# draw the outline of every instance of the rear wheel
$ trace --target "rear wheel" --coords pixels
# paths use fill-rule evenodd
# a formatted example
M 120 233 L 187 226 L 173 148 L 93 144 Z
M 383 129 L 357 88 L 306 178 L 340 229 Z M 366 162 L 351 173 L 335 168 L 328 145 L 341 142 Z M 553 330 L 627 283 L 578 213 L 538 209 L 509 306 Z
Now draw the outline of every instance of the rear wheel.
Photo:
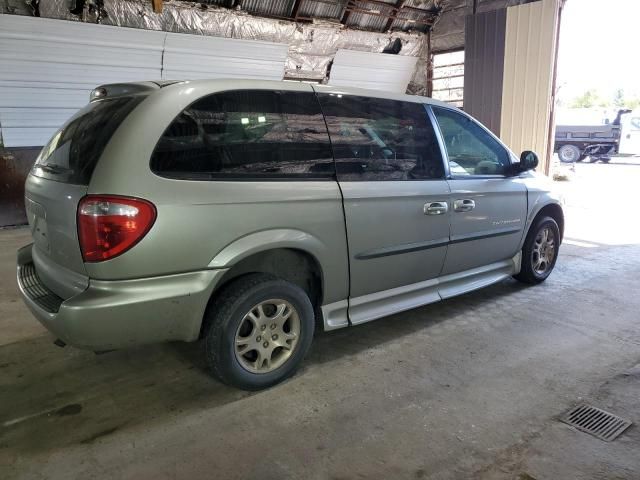
M 256 390 L 267 388 L 280 382 L 292 375 L 301 363 L 311 344 L 314 328 L 314 317 L 313 308 L 307 294 L 298 286 L 265 274 L 251 274 L 233 281 L 221 291 L 207 313 L 205 340 L 207 361 L 212 374 L 224 383 L 246 390 Z
M 542 217 L 536 221 L 530 230 L 525 240 L 522 250 L 522 258 L 521 271 L 514 277 L 520 281 L 531 284 L 536 284 L 545 280 L 551 273 L 555 265 L 558 255 L 560 236 L 557 222 L 552 217 Z
M 566 144 L 562 146 L 558 151 L 558 155 L 561 162 L 566 163 L 571 163 L 575 162 L 579 160 L 581 156 L 581 152 L 579 148 L 573 145 Z

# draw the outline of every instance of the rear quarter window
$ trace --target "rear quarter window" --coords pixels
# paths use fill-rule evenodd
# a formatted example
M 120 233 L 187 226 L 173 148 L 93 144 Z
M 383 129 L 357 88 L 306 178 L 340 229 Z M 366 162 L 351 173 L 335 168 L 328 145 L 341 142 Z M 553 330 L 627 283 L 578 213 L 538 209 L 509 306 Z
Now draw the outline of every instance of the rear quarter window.
M 59 130 L 43 148 L 37 158 L 31 173 L 36 176 L 66 183 L 88 185 L 90 179 L 98 160 L 115 131 L 127 116 L 145 97 L 139 95 L 135 96 L 99 100 L 90 103 L 78 112 Z
M 156 146 L 151 159 L 151 170 L 164 177 L 191 180 L 237 179 L 242 180 L 283 179 L 329 179 L 335 177 L 335 169 L 327 131 L 318 100 L 312 92 L 275 91 L 267 90 L 239 90 L 222 92 L 206 96 L 195 102 L 180 113 L 168 127 Z

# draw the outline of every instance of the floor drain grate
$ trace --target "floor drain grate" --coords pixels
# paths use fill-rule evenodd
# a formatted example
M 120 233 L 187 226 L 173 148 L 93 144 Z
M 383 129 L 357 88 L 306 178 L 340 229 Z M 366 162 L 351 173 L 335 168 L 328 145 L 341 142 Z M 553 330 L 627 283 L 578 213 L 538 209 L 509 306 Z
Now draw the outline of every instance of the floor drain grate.
M 589 405 L 582 404 L 575 407 L 570 410 L 559 419 L 561 421 L 605 441 L 612 441 L 627 429 L 632 423 L 632 422 L 600 409 Z

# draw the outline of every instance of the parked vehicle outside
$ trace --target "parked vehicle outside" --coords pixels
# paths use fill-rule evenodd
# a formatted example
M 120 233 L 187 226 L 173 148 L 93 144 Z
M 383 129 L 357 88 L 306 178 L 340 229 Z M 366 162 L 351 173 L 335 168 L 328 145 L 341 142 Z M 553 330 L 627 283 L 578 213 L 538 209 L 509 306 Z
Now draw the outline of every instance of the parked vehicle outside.
M 580 162 L 587 158 L 593 163 L 599 161 L 609 163 L 611 157 L 618 154 L 620 145 L 623 115 L 632 111 L 628 109 L 619 109 L 613 122 L 596 125 L 565 125 L 561 124 L 556 126 L 554 152 L 558 153 L 559 160 L 564 163 Z
M 63 343 L 98 352 L 163 341 L 204 341 L 210 370 L 220 381 L 245 389 L 264 389 L 292 375 L 309 349 L 316 326 L 329 330 L 355 325 L 471 291 L 513 276 L 530 285 L 544 281 L 555 267 L 564 227 L 562 207 L 547 178 L 532 171 L 539 161 L 533 152 L 524 152 L 519 160 L 490 132 L 464 112 L 444 103 L 423 97 L 286 82 L 204 80 L 200 81 L 104 85 L 94 91 L 91 102 L 68 121 L 43 149 L 26 182 L 26 206 L 34 243 L 19 250 L 17 274 L 22 297 L 35 316 Z
M 636 156 L 640 155 L 640 109 L 635 109 L 627 115 L 623 115 L 619 153 L 622 155 L 634 155 Z

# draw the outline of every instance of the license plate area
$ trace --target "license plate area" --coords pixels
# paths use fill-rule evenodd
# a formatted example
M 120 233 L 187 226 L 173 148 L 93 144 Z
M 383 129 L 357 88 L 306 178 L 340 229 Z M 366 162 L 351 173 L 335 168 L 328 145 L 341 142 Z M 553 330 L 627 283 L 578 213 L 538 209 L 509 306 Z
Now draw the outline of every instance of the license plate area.
M 28 221 L 34 243 L 38 248 L 48 253 L 50 252 L 50 244 L 46 216 L 46 210 L 42 205 L 26 197 L 25 200 L 25 204 Z

